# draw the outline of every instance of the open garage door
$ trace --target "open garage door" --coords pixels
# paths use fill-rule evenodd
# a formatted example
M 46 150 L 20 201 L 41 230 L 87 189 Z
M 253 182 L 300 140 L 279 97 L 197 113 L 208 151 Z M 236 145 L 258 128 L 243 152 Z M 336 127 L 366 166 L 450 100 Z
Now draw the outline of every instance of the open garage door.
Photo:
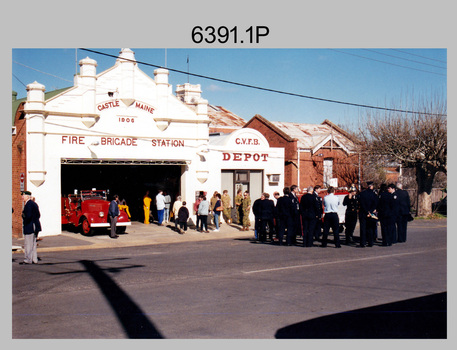
M 155 210 L 154 199 L 159 189 L 165 190 L 171 197 L 173 202 L 176 196 L 180 194 L 181 186 L 181 177 L 185 167 L 185 162 L 175 161 L 149 161 L 77 160 L 62 159 L 61 170 L 61 191 L 62 195 L 72 194 L 76 190 L 85 190 L 93 188 L 109 190 L 110 196 L 118 194 L 121 200 L 125 199 L 130 211 L 132 221 L 143 221 L 143 197 L 147 190 L 150 192 L 150 197 L 153 199 L 152 206 L 154 217 L 157 217 Z

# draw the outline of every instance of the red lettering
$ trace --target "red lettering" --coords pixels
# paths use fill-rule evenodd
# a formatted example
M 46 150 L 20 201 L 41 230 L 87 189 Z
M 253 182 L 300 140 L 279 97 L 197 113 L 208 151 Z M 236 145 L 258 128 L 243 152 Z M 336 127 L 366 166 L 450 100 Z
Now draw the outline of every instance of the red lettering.
M 242 154 L 240 153 L 234 153 L 233 156 L 233 160 L 236 161 L 240 161 L 243 159 L 241 158 Z
M 162 140 L 158 139 L 152 139 L 151 144 L 155 147 L 184 147 L 184 140 L 178 140 L 166 139 Z
M 67 136 L 63 135 L 62 138 L 62 144 L 66 142 Z
M 114 100 L 116 101 L 111 101 L 104 103 L 98 105 L 97 108 L 100 112 L 101 111 L 105 109 L 110 108 L 119 107 L 119 100 Z
M 255 154 L 247 153 L 232 153 L 234 154 L 224 152 L 223 155 L 223 161 L 228 161 L 232 160 L 232 154 L 233 156 L 233 161 L 250 161 L 251 159 L 256 162 L 261 161 L 267 161 L 268 155 L 269 154 L 265 154 L 253 153 Z

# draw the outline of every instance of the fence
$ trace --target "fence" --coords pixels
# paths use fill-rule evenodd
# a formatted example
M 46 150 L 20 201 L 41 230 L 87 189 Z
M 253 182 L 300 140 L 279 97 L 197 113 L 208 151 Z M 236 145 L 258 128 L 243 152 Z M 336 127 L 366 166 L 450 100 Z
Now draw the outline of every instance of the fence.
M 434 211 L 437 208 L 442 200 L 447 197 L 447 193 L 443 192 L 441 188 L 433 188 L 431 194 L 432 203 Z M 416 211 L 417 205 L 417 190 L 415 189 L 408 189 L 405 191 L 407 191 L 410 197 L 411 204 L 412 210 Z

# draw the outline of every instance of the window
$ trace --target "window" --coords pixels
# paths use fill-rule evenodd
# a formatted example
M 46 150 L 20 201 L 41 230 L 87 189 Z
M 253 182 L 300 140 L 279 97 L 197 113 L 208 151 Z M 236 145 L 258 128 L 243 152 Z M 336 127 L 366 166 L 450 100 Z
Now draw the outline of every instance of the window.
M 331 179 L 333 178 L 333 159 L 331 158 L 325 158 L 323 162 L 323 182 L 324 186 L 329 186 L 330 180 Z

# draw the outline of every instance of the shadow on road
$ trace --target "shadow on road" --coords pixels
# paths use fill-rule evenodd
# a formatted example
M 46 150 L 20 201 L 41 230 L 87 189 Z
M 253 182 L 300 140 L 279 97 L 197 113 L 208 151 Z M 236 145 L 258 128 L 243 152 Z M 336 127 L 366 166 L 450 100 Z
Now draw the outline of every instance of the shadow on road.
M 94 262 L 89 260 L 83 260 L 79 262 L 84 266 L 86 270 L 97 284 L 111 306 L 129 338 L 138 339 L 163 339 L 163 337 L 150 320 L 145 316 L 143 312 L 129 296 Z
M 447 339 L 447 292 L 437 294 L 371 307 L 341 313 L 322 317 L 298 323 L 279 329 L 274 336 L 278 339 Z

